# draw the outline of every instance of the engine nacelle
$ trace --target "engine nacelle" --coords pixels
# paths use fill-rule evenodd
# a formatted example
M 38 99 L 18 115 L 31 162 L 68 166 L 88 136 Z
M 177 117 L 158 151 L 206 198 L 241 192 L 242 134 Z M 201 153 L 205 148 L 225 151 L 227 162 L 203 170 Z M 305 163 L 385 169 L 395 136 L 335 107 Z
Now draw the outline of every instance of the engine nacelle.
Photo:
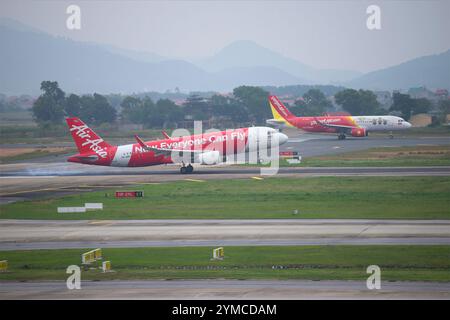
M 200 163 L 201 164 L 205 165 L 209 165 L 218 164 L 220 161 L 220 155 L 219 151 L 208 151 L 198 155 L 198 159 Z
M 353 128 L 351 131 L 351 136 L 356 137 L 364 137 L 368 135 L 368 133 L 366 129 L 362 128 Z

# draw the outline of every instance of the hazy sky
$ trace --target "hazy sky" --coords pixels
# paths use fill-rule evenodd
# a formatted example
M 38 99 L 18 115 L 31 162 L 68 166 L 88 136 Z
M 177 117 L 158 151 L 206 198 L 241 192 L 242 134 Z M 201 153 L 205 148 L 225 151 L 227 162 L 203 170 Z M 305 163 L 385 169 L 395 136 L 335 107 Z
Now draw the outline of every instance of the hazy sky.
M 77 40 L 98 42 L 136 50 L 154 52 L 168 57 L 195 58 L 210 56 L 226 45 L 236 40 L 249 40 L 315 67 L 356 70 L 365 72 L 393 65 L 416 57 L 443 52 L 450 48 L 450 1 L 278 1 L 78 1 L 42 1 L 0 0 L 0 16 L 8 17 L 55 35 L 61 35 Z M 66 25 L 66 7 L 72 3 L 81 7 L 81 30 L 67 30 Z M 366 9 L 371 3 L 381 7 L 381 30 L 371 31 L 366 28 Z

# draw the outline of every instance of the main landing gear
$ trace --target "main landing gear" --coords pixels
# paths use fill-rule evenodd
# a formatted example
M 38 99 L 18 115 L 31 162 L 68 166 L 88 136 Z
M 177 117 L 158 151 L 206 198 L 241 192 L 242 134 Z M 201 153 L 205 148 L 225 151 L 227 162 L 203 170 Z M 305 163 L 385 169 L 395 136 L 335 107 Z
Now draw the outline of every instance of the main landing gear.
M 180 173 L 183 174 L 188 174 L 192 173 L 194 168 L 192 168 L 194 167 L 190 164 L 186 166 L 185 166 L 183 162 L 183 166 L 180 169 Z
M 391 130 L 389 133 L 389 138 L 392 139 L 394 138 L 393 132 Z
M 342 140 L 346 139 L 346 135 L 344 133 L 340 133 L 338 136 L 338 140 Z

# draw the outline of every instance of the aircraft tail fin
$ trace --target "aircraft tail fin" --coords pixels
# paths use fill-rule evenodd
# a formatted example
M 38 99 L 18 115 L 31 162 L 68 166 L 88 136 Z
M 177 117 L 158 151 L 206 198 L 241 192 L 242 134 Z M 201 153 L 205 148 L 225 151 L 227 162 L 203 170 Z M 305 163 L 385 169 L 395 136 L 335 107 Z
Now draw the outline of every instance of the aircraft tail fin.
M 291 122 L 296 116 L 290 112 L 278 98 L 278 97 L 274 95 L 270 95 L 272 96 L 269 96 L 269 102 L 273 116 L 275 121 L 281 121 L 288 125 L 289 126 L 293 126 Z
M 69 127 L 70 132 L 80 154 L 95 151 L 93 152 L 100 153 L 105 152 L 106 148 L 111 147 L 111 145 L 106 142 L 99 136 L 81 120 L 78 118 L 74 117 L 72 118 L 66 118 L 66 121 Z

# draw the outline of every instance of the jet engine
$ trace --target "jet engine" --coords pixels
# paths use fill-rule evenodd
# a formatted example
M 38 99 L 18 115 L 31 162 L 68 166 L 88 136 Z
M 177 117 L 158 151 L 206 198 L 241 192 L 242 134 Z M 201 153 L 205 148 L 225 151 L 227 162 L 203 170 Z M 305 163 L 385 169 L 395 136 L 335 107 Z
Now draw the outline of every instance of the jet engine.
M 351 136 L 356 137 L 363 137 L 368 135 L 368 133 L 366 129 L 362 128 L 353 128 L 351 131 Z
M 208 151 L 198 155 L 199 162 L 204 165 L 209 165 L 218 164 L 220 161 L 220 155 L 219 151 Z

